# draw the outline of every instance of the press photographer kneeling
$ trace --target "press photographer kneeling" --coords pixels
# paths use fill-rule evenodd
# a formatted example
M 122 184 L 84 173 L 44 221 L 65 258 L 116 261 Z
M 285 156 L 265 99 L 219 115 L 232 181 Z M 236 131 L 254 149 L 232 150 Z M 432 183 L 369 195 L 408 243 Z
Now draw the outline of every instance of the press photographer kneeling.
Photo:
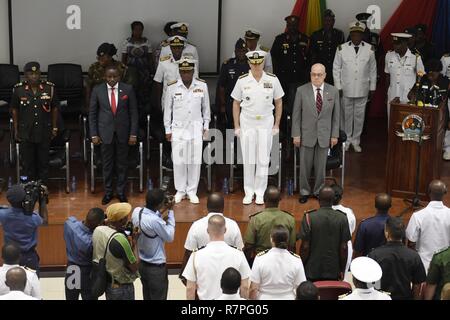
M 47 188 L 38 182 L 30 182 L 23 185 L 14 185 L 7 191 L 6 198 L 12 207 L 0 209 L 0 223 L 3 227 L 4 237 L 4 243 L 15 243 L 20 246 L 21 254 L 20 265 L 35 270 L 39 276 L 39 257 L 36 251 L 38 236 L 37 228 L 43 224 L 48 224 L 48 218 L 47 206 L 48 197 Z M 39 214 L 33 212 L 37 201 L 39 204 Z
M 172 209 L 175 202 L 173 197 L 169 195 L 161 189 L 154 189 L 147 192 L 146 201 L 146 206 L 142 208 L 136 208 L 133 212 L 132 217 L 132 221 L 138 236 L 138 250 L 140 262 L 139 269 L 143 290 L 143 294 L 144 300 L 166 300 L 168 292 L 168 271 L 166 265 L 166 256 L 164 246 L 165 242 L 170 242 L 174 241 L 175 225 L 174 213 Z

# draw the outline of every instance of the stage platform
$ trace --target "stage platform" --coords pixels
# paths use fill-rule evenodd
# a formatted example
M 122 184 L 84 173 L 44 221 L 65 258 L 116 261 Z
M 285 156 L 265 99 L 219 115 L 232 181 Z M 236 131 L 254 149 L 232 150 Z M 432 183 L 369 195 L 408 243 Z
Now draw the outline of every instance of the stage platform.
M 66 264 L 65 244 L 63 237 L 63 223 L 71 214 L 82 220 L 90 208 L 95 207 L 106 208 L 101 205 L 102 194 L 102 184 L 99 180 L 96 185 L 96 193 L 92 194 L 89 186 L 87 169 L 80 156 L 78 132 L 74 132 L 72 136 L 73 144 L 71 151 L 72 175 L 76 176 L 77 185 L 75 193 L 65 194 L 63 181 L 50 181 L 49 225 L 39 228 L 39 241 L 38 250 L 41 260 L 42 269 L 62 269 Z M 386 191 L 385 172 L 387 141 L 386 121 L 382 119 L 375 119 L 370 121 L 362 141 L 363 154 L 356 154 L 352 150 L 347 153 L 346 176 L 343 204 L 354 209 L 358 225 L 361 220 L 374 215 L 374 195 Z M 201 201 L 199 205 L 192 205 L 186 200 L 175 206 L 176 228 L 174 242 L 166 245 L 168 265 L 175 268 L 181 264 L 184 252 L 184 242 L 191 223 L 207 214 L 206 205 L 207 192 L 204 180 L 200 186 L 199 196 Z M 235 185 L 235 192 L 225 196 L 225 215 L 237 221 L 243 233 L 245 232 L 249 216 L 265 208 L 257 205 L 245 206 L 241 204 L 243 196 L 241 180 L 236 180 Z M 298 194 L 288 197 L 284 193 L 280 208 L 295 215 L 298 231 L 304 212 L 318 207 L 318 200 L 310 200 L 306 205 L 301 205 L 298 201 Z M 221 193 L 223 178 L 228 177 L 228 167 L 223 165 L 214 167 L 213 174 L 213 190 Z M 141 206 L 145 203 L 145 194 L 139 193 L 137 181 L 132 181 L 129 187 L 129 201 L 134 207 Z M 159 174 L 158 161 L 158 154 L 153 151 L 151 162 L 147 165 L 146 172 L 155 182 Z M 283 167 L 289 166 L 283 173 L 283 187 L 286 183 L 286 177 L 292 177 L 292 158 L 283 157 Z M 392 214 L 397 215 L 404 210 L 406 206 L 401 199 L 394 199 L 393 203 Z M 1 175 L 7 182 L 9 177 L 14 175 L 14 169 L 4 164 L 0 169 Z M 443 163 L 442 179 L 445 183 L 450 184 L 450 163 Z M 7 141 L 3 140 L 0 145 L 1 154 L 6 158 Z M 0 195 L 0 204 L 7 204 L 4 190 Z M 409 219 L 411 211 L 404 215 L 405 223 Z M 0 231 L 0 246 L 3 241 L 2 231 Z M 450 195 L 446 195 L 446 201 L 450 204 Z

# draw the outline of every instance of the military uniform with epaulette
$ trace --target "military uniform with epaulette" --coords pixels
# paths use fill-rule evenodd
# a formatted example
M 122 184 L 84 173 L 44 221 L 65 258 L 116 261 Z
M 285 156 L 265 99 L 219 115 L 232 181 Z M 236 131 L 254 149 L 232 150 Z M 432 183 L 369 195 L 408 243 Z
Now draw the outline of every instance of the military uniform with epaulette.
M 295 300 L 297 287 L 306 280 L 303 264 L 301 258 L 294 253 L 284 249 L 274 247 L 269 250 L 261 251 L 256 257 L 253 264 L 250 279 L 251 282 L 259 285 L 257 300 Z
M 291 250 L 295 250 L 296 240 L 296 236 L 295 219 L 293 215 L 285 211 L 283 211 L 277 208 L 267 208 L 262 211 L 250 216 L 250 220 L 248 224 L 244 239 L 245 244 L 255 248 L 256 254 L 272 248 L 271 239 L 271 232 L 274 226 L 280 225 L 286 228 L 289 232 L 289 246 Z
M 15 85 L 11 102 L 11 107 L 13 110 L 13 119 L 16 112 L 17 116 L 17 124 L 13 127 L 17 128 L 17 134 L 16 138 L 20 145 L 24 175 L 27 175 L 29 181 L 34 180 L 42 180 L 43 184 L 47 182 L 48 176 L 50 143 L 52 138 L 52 133 L 56 135 L 58 129 L 56 123 L 57 117 L 54 113 L 58 112 L 59 103 L 55 91 L 54 84 L 46 81 L 40 81 L 34 92 L 30 83 L 25 81 Z M 35 72 L 40 66 L 31 66 L 35 68 Z
M 445 284 L 450 283 L 450 247 L 446 247 L 436 252 L 433 257 L 430 264 L 428 271 L 427 280 L 427 284 L 432 285 L 436 285 L 434 300 L 440 300 L 441 294 L 442 289 Z

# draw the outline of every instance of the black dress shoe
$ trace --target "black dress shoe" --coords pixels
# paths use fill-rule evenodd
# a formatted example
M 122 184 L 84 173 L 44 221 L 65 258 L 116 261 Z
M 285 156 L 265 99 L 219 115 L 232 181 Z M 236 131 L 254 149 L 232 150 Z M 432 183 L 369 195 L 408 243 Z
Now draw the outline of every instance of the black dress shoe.
M 303 204 L 304 204 L 308 202 L 309 196 L 301 196 L 299 200 L 300 203 Z
M 127 197 L 124 195 L 118 195 L 119 202 L 123 203 L 127 203 L 128 201 Z
M 107 194 L 103 197 L 102 201 L 102 205 L 106 205 L 110 203 L 112 201 L 113 197 L 112 195 L 108 194 Z

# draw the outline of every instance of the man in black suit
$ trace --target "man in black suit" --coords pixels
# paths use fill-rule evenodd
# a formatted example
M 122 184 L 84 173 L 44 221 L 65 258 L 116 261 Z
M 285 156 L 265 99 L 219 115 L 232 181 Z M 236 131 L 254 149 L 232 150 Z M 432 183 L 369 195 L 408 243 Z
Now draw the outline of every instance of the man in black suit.
M 102 201 L 103 206 L 107 204 L 113 199 L 112 179 L 114 166 L 115 164 L 117 175 L 117 194 L 120 202 L 128 202 L 125 193 L 125 189 L 127 178 L 127 169 L 128 147 L 137 144 L 138 122 L 138 114 L 136 98 L 132 86 L 119 82 L 120 78 L 120 74 L 116 66 L 112 65 L 105 70 L 105 83 L 98 85 L 93 89 L 90 101 L 89 122 L 93 145 L 101 145 L 105 194 Z

